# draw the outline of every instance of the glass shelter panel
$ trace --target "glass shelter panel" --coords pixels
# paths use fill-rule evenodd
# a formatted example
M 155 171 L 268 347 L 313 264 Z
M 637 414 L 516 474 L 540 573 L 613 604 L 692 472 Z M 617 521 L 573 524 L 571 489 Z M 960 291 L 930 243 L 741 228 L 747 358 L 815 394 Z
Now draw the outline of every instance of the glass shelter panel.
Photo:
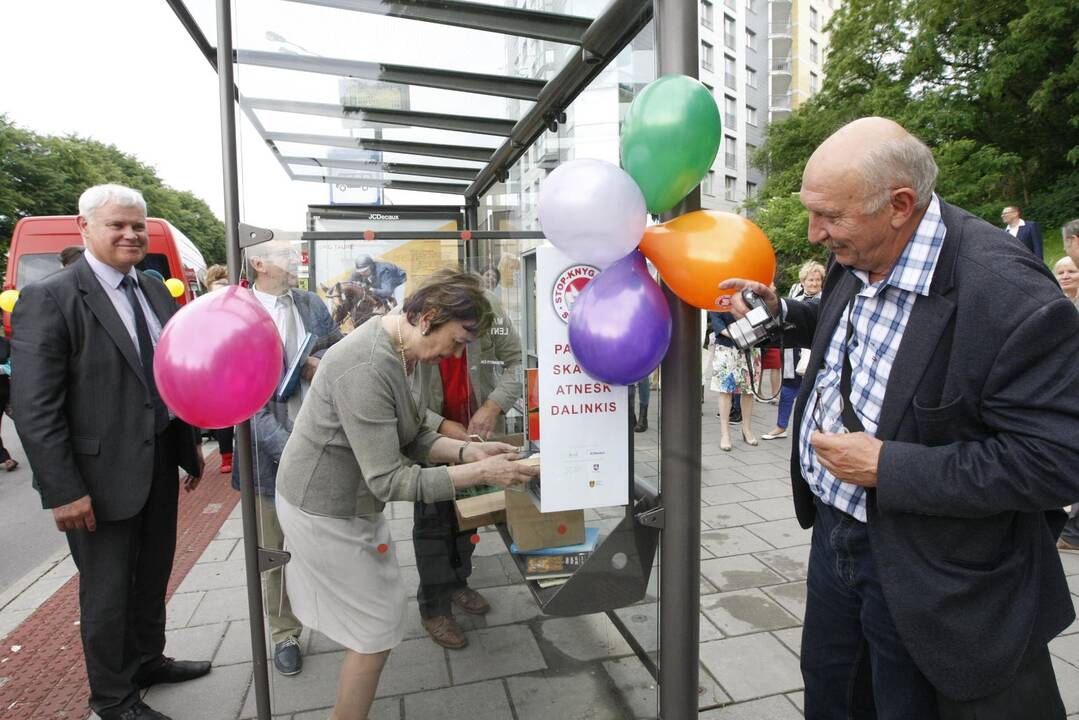
M 272 240 L 247 247 L 243 267 L 256 297 L 275 322 L 286 356 L 280 388 L 251 423 L 259 543 L 275 559 L 261 579 L 273 716 L 325 717 L 341 694 L 373 693 L 372 719 L 576 717 L 587 707 L 591 718 L 656 718 L 659 597 L 657 533 L 636 518 L 655 505 L 659 478 L 659 373 L 631 389 L 635 420 L 624 428 L 633 458 L 625 503 L 555 519 L 540 514 L 529 494 L 460 480 L 494 441 L 506 442 L 525 459 L 543 448 L 532 427 L 539 308 L 550 301 L 550 289 L 535 282 L 539 187 L 551 169 L 578 157 L 618 161 L 619 131 L 630 102 L 656 76 L 652 26 L 639 33 L 544 131 L 482 196 L 465 193 L 521 119 L 543 102 L 539 91 L 582 52 L 576 43 L 407 19 L 387 10 L 411 4 L 382 3 L 379 13 L 345 9 L 374 1 L 237 0 L 234 4 L 235 77 L 240 93 L 240 204 L 268 190 L 269 174 L 281 175 L 303 206 L 284 221 L 241 215 L 241 222 L 273 229 Z M 495 318 L 474 337 L 468 325 L 434 327 L 436 315 L 402 312 L 423 287 L 446 270 L 466 274 L 474 285 Z M 506 0 L 479 5 L 558 14 L 585 26 L 607 6 L 599 0 Z M 206 37 L 216 37 L 212 0 L 191 0 L 190 9 Z M 702 669 L 702 707 L 721 702 L 719 685 Z M 556 535 L 531 547 L 520 532 L 531 522 Z M 377 687 L 355 667 L 385 661 Z M 567 528 L 580 531 L 580 542 L 558 543 Z M 255 716 L 253 688 L 239 717 Z M 434 348 L 441 331 L 457 343 Z M 246 629 L 236 614 L 227 633 Z

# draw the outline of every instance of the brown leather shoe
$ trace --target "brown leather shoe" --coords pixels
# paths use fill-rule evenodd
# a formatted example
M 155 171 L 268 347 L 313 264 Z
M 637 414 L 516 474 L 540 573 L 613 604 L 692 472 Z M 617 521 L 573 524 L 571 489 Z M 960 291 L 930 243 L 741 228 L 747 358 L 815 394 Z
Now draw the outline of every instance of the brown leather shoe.
M 421 618 L 421 622 L 433 640 L 438 644 L 449 649 L 461 649 L 467 645 L 468 641 L 462 629 L 453 615 L 443 615 L 429 618 Z
M 481 594 L 470 588 L 466 587 L 456 591 L 450 596 L 453 602 L 468 613 L 475 615 L 483 615 L 489 612 L 491 608 L 489 603 Z
M 1070 543 L 1061 537 L 1057 542 L 1057 548 L 1061 550 L 1072 551 L 1079 551 L 1079 546 Z

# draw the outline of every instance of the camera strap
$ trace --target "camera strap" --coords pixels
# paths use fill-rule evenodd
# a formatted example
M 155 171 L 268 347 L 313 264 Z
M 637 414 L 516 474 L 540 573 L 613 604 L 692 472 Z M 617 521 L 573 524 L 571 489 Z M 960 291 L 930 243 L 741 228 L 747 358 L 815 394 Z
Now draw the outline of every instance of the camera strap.
M 846 317 L 847 324 L 845 341 L 843 347 L 843 365 L 840 380 L 840 389 L 842 405 L 841 410 L 841 418 L 844 426 L 850 433 L 862 432 L 866 429 L 854 409 L 850 398 L 852 369 L 849 354 L 849 347 L 854 335 L 853 314 L 853 308 L 856 297 L 861 288 L 859 288 L 851 298 L 847 306 Z

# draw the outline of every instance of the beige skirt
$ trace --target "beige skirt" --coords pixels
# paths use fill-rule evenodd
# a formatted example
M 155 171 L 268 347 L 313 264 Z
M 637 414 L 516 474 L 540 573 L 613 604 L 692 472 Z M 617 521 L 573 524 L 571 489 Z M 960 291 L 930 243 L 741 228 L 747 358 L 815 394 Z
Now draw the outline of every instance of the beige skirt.
M 292 505 L 278 494 L 276 500 L 277 512 L 291 559 L 285 567 L 286 588 L 293 612 L 303 625 L 356 652 L 370 654 L 392 649 L 401 642 L 404 630 L 406 595 L 388 524 L 382 514 L 343 519 L 309 514 Z

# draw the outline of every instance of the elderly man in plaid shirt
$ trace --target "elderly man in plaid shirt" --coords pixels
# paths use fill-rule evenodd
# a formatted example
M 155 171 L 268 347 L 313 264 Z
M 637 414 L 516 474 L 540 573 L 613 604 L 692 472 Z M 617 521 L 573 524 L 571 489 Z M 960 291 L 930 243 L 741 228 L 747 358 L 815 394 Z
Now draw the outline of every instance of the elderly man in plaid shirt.
M 1003 241 L 1003 231 L 941 200 L 934 192 L 937 169 L 929 149 L 896 123 L 882 118 L 862 118 L 839 129 L 814 152 L 804 171 L 800 197 L 809 214 L 809 239 L 833 254 L 819 307 L 783 299 L 761 284 L 731 279 L 722 288 L 751 287 L 793 327 L 786 340 L 812 350 L 794 415 L 791 471 L 796 512 L 802 527 L 813 527 L 801 654 L 807 718 L 1064 718 L 1064 711 L 1046 644 L 1076 618 L 1055 543 L 1065 519 L 1060 507 L 1078 498 L 1079 376 L 1079 318 L 1042 263 L 1017 244 Z M 737 295 L 733 308 L 738 316 L 748 309 Z

